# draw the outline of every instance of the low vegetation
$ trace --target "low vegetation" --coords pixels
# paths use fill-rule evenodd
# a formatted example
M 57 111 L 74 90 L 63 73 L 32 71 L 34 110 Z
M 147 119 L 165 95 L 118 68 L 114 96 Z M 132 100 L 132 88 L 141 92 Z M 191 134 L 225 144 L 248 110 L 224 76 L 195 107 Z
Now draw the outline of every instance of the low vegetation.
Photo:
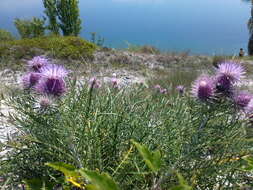
M 2 43 L 4 41 L 10 41 L 15 39 L 15 38 L 9 31 L 2 29 L 0 29 L 0 42 Z
M 117 77 L 112 78 L 109 84 L 105 85 L 95 77 L 84 84 L 77 81 L 74 73 L 70 74 L 63 66 L 51 64 L 45 57 L 36 57 L 28 63 L 28 70 L 22 79 L 24 91 L 5 100 L 14 111 L 9 118 L 13 125 L 17 127 L 19 134 L 1 145 L 2 149 L 8 151 L 0 161 L 1 170 L 0 174 L 3 178 L 3 183 L 6 187 L 11 188 L 23 183 L 28 188 L 34 187 L 48 189 L 58 186 L 68 189 L 128 190 L 141 189 L 178 189 L 182 190 L 199 189 L 235 189 L 253 185 L 249 178 L 251 170 L 246 171 L 241 167 L 246 164 L 245 159 L 252 154 L 252 145 L 251 135 L 253 106 L 252 95 L 247 92 L 241 92 L 237 90 L 236 83 L 244 78 L 245 72 L 242 66 L 231 62 L 219 64 L 214 76 L 202 75 L 197 78 L 193 84 L 190 93 L 182 86 L 176 87 L 177 93 L 171 94 L 159 85 L 149 88 L 141 84 L 124 87 L 118 82 Z
M 83 39 L 78 37 L 73 37 L 49 36 L 47 37 L 41 37 L 29 39 L 28 38 L 24 39 L 9 41 L 5 41 L 0 44 L 0 57 L 10 57 L 16 59 L 20 59 L 30 57 L 30 58 L 37 55 L 45 54 L 51 56 L 55 58 L 74 59 L 82 59 L 80 58 L 93 59 L 93 54 L 96 48 L 95 45 Z
M 130 51 L 141 53 L 148 54 L 159 54 L 160 52 L 161 51 L 157 48 L 153 46 L 149 45 L 135 45 L 128 43 L 127 42 L 128 47 L 127 50 Z

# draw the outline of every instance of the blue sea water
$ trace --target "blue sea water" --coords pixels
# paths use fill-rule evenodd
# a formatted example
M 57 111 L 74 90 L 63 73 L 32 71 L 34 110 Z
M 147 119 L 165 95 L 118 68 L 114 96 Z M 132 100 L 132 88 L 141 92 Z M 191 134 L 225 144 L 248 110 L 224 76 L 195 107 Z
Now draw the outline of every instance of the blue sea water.
M 90 33 L 95 32 L 105 38 L 105 45 L 116 48 L 120 48 L 127 47 L 128 43 L 136 45 L 141 45 L 148 44 L 153 45 L 163 50 L 176 51 L 189 51 L 194 54 L 233 54 L 237 53 L 239 48 L 247 49 L 248 37 L 249 39 L 247 24 L 250 15 L 251 5 L 245 1 L 239 0 L 80 0 L 80 10 L 83 28 L 81 35 L 90 40 Z M 30 18 L 33 16 L 43 17 L 43 7 L 42 0 L 0 0 L 0 27 L 11 31 L 17 35 L 13 22 L 13 18 Z

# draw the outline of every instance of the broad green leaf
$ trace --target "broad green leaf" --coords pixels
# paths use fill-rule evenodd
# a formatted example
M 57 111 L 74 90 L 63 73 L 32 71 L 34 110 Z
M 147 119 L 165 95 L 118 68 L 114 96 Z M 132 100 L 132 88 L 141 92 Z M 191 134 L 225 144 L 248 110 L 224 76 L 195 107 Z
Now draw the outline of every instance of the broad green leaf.
M 82 169 L 80 171 L 81 175 L 87 179 L 91 184 L 86 186 L 87 189 L 90 190 L 119 190 L 119 188 L 117 184 L 114 181 L 108 174 L 104 173 L 101 174 L 95 171 L 91 171 Z
M 158 172 L 160 169 L 162 164 L 162 160 L 160 151 L 158 150 L 153 152 L 149 151 L 147 147 L 136 142 L 132 140 L 132 142 L 136 147 L 139 152 L 143 158 L 148 167 L 154 172 Z
M 89 190 L 100 190 L 96 185 L 88 184 L 90 185 L 86 185 L 86 189 Z
M 84 187 L 84 182 L 82 181 L 80 173 L 77 171 L 75 167 L 69 164 L 67 164 L 60 162 L 56 162 L 52 163 L 46 163 L 46 165 L 51 167 L 55 169 L 56 170 L 60 171 L 65 175 L 66 181 L 70 182 L 72 184 L 77 187 L 82 188 Z
M 188 185 L 187 181 L 185 180 L 181 174 L 177 173 L 177 176 L 179 181 L 179 185 L 172 188 L 169 190 L 192 190 L 192 187 Z
M 177 173 L 177 175 L 179 182 L 180 185 L 186 185 L 187 187 L 188 184 L 186 180 L 185 180 L 181 174 Z
M 60 171 L 67 177 L 79 177 L 80 175 L 78 171 L 76 170 L 75 166 L 61 162 L 56 162 L 52 163 L 46 163 L 46 165 L 51 167 L 55 169 L 56 170 Z
M 52 190 L 55 184 L 53 183 L 47 182 L 49 181 L 44 181 L 40 179 L 31 179 L 29 180 L 24 180 L 25 184 L 26 184 L 26 188 L 29 190 Z

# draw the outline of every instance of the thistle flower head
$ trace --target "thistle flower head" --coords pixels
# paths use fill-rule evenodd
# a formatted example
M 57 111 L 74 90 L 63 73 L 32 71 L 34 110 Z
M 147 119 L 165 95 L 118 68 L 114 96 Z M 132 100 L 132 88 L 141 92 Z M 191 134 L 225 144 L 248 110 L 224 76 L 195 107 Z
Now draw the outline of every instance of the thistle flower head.
M 114 77 L 114 78 L 111 79 L 111 83 L 113 88 L 118 88 L 119 86 L 118 87 L 119 83 L 118 79 Z
M 191 91 L 193 96 L 203 101 L 206 101 L 210 99 L 214 96 L 215 90 L 214 85 L 215 87 L 213 79 L 206 75 L 201 75 L 201 76 L 197 78 L 194 82 L 192 86 L 192 90 Z
M 183 94 L 185 90 L 185 87 L 182 85 L 178 85 L 176 88 L 177 91 L 181 94 Z
M 231 94 L 233 90 L 233 84 L 231 80 L 225 75 L 219 75 L 217 76 L 216 77 L 215 81 L 217 92 L 219 92 L 225 94 Z
M 61 78 L 44 78 L 40 80 L 35 87 L 36 91 L 39 93 L 46 95 L 61 96 L 66 92 L 66 86 L 65 81 Z
M 35 72 L 40 72 L 40 69 L 43 68 L 43 67 L 48 65 L 49 63 L 48 59 L 44 58 L 46 57 L 41 56 L 37 56 L 32 59 L 33 60 L 28 61 L 28 66 L 30 69 L 31 70 Z
M 247 112 L 245 113 L 252 114 L 253 114 L 253 97 L 248 103 L 246 107 L 244 107 L 244 110 Z
M 70 73 L 69 72 L 64 66 L 60 65 L 52 64 L 48 64 L 48 65 L 40 69 L 42 75 L 45 77 L 59 78 L 63 78 L 68 77 L 66 76 Z
M 90 85 L 90 88 L 100 88 L 101 87 L 101 83 L 96 77 L 92 77 L 89 81 Z
M 47 95 L 59 96 L 63 95 L 66 91 L 66 84 L 64 80 L 65 77 L 67 76 L 68 72 L 63 66 L 57 65 L 48 65 L 48 66 L 41 69 L 41 80 L 37 84 L 35 87 L 36 91 L 39 93 Z
M 247 107 L 247 106 L 251 100 L 252 99 L 252 95 L 250 93 L 243 91 L 240 92 L 233 96 L 235 97 L 233 97 L 235 104 L 239 107 L 243 108 Z
M 244 79 L 245 73 L 245 69 L 244 71 L 243 65 L 242 67 L 239 63 L 231 62 L 225 62 L 220 64 L 219 63 L 217 70 L 216 69 L 216 74 L 218 78 L 221 77 L 225 78 L 231 82 L 232 83 L 233 83 L 240 81 L 243 77 Z
M 28 89 L 34 87 L 38 82 L 41 78 L 41 74 L 39 73 L 32 72 L 25 74 L 22 78 L 22 82 L 25 89 Z
M 160 90 L 161 88 L 162 87 L 158 84 L 154 86 L 154 89 Z
M 168 92 L 168 90 L 164 88 L 161 88 L 160 91 L 161 94 L 167 94 Z
M 42 96 L 40 97 L 39 97 L 38 101 L 40 108 L 44 109 L 50 107 L 53 103 L 53 102 L 52 98 L 51 98 L 47 96 Z

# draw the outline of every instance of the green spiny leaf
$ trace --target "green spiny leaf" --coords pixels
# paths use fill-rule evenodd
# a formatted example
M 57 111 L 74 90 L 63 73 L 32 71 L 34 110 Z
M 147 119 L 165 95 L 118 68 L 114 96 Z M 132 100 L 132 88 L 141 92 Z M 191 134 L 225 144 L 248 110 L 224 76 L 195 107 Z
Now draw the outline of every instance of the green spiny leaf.
M 185 180 L 181 174 L 177 173 L 177 176 L 179 181 L 179 185 L 172 188 L 169 190 L 192 190 L 192 187 L 188 185 L 187 181 Z
M 46 165 L 51 167 L 55 169 L 56 170 L 60 171 L 67 177 L 79 177 L 80 175 L 76 170 L 75 166 L 61 162 L 55 162 L 53 163 L 46 163 Z
M 95 171 L 92 171 L 81 169 L 80 172 L 82 176 L 89 180 L 91 184 L 86 186 L 87 189 L 90 190 L 119 190 L 119 188 L 117 184 L 114 181 L 108 174 L 104 173 L 101 174 Z
M 136 142 L 132 140 L 132 142 L 136 147 L 139 152 L 143 158 L 148 167 L 154 172 L 158 172 L 160 170 L 162 163 L 161 154 L 159 150 L 153 152 L 149 151 L 147 147 Z

